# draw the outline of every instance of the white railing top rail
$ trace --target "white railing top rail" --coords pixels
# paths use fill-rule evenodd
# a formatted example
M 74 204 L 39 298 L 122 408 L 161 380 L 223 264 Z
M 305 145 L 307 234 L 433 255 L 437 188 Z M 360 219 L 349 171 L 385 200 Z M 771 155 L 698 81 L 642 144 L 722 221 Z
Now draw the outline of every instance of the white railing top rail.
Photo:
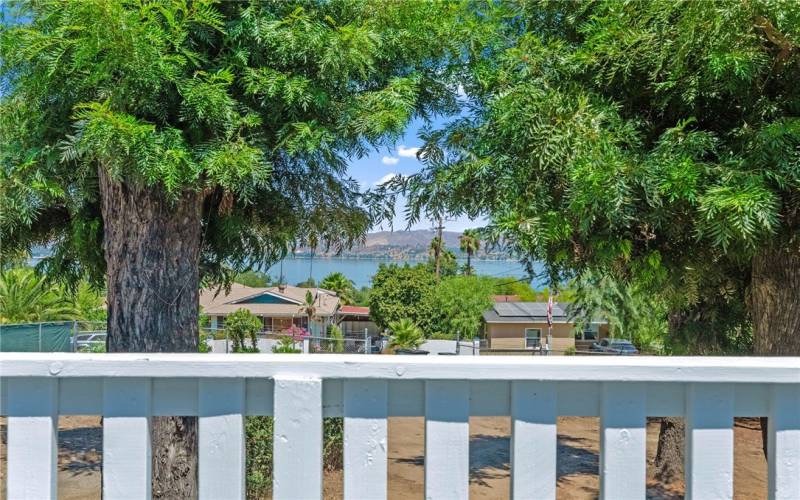
M 176 354 L 142 353 L 109 354 L 31 353 L 0 353 L 0 374 L 4 377 L 159 377 L 182 378 L 269 378 L 287 373 L 330 379 L 448 380 L 518 380 L 620 382 L 653 382 L 800 383 L 800 357 L 650 357 L 646 356 L 582 357 L 491 357 L 375 356 L 370 358 L 349 354 L 331 354 L 322 358 L 313 355 L 257 354 Z
M 198 437 L 199 499 L 245 499 L 245 415 L 274 415 L 274 499 L 322 498 L 322 417 L 344 416 L 344 499 L 387 498 L 388 420 L 394 416 L 425 416 L 425 498 L 460 499 L 469 496 L 469 416 L 511 416 L 511 499 L 556 499 L 558 415 L 600 416 L 600 497 L 605 500 L 642 499 L 646 493 L 646 429 L 648 416 L 684 416 L 686 423 L 686 498 L 691 499 L 733 499 L 733 416 L 768 416 L 768 498 L 798 500 L 800 490 L 800 358 L 668 357 L 479 357 L 245 354 L 82 354 L 0 353 L 0 415 L 8 415 L 7 498 L 56 499 L 58 415 L 103 415 L 103 497 L 107 500 L 151 497 L 150 417 L 177 415 L 199 416 Z

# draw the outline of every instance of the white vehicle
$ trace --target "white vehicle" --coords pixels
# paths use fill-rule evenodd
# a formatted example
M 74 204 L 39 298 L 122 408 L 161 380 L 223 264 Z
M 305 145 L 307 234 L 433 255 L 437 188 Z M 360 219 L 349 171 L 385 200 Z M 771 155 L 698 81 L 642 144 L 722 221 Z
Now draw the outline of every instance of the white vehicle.
M 101 344 L 104 345 L 106 341 L 106 332 L 85 332 L 75 335 L 72 339 L 73 347 L 73 351 L 81 351 L 86 350 L 95 345 Z

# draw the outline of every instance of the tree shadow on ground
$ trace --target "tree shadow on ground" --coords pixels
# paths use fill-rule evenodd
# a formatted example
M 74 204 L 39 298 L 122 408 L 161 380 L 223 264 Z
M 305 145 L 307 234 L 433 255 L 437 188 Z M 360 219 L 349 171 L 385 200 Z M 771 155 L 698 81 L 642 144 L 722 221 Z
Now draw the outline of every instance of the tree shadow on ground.
M 475 435 L 470 438 L 469 458 L 470 470 L 470 482 L 485 486 L 489 486 L 487 480 L 509 478 L 510 464 L 510 437 L 487 435 Z
M 565 476 L 581 474 L 599 475 L 599 457 L 598 453 L 590 449 L 592 441 L 586 439 L 563 434 L 558 434 L 557 478 L 560 480 Z
M 81 474 L 89 474 L 101 471 L 102 455 L 102 427 L 81 427 L 65 430 L 59 430 L 58 435 L 59 461 L 59 469 L 71 472 L 76 475 Z
M 469 460 L 470 468 L 470 482 L 488 486 L 487 480 L 507 478 L 510 471 L 510 437 L 506 436 L 486 435 L 475 435 L 470 438 Z M 557 476 L 560 481 L 562 477 L 578 474 L 584 474 L 597 475 L 599 471 L 599 455 L 590 449 L 591 441 L 586 439 L 559 434 L 558 441 Z M 396 458 L 393 462 L 418 466 L 424 466 L 424 455 L 406 458 Z

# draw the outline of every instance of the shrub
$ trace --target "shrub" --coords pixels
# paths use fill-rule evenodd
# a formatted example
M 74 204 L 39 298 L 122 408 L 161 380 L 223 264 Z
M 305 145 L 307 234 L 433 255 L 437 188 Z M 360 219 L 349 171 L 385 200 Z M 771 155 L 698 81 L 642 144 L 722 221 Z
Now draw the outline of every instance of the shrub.
M 329 347 L 330 352 L 334 352 L 339 353 L 344 352 L 344 336 L 342 330 L 336 325 L 330 325 L 328 330 L 328 334 L 330 338 Z
M 245 418 L 246 446 L 246 480 L 247 498 L 260 498 L 266 495 L 272 484 L 273 462 L 273 430 L 274 418 L 270 416 L 251 416 Z
M 390 342 L 389 347 L 393 349 L 416 349 L 424 342 L 424 338 L 422 332 L 418 326 L 409 319 L 406 318 L 401 320 L 390 323 L 389 327 L 393 334 Z
M 303 351 L 301 349 L 297 348 L 294 340 L 292 336 L 286 335 L 282 335 L 278 340 L 278 344 L 272 347 L 272 353 L 300 353 Z
M 233 352 L 257 352 L 257 333 L 262 329 L 262 321 L 248 310 L 242 308 L 227 317 L 225 321 L 225 327 L 228 332 L 229 337 L 233 343 Z M 250 338 L 251 346 L 250 350 L 245 350 L 245 339 Z
M 568 355 L 573 356 L 571 355 L 576 355 L 576 347 L 574 346 L 568 346 L 564 351 L 564 355 Z
M 82 352 L 95 353 L 103 353 L 107 352 L 106 346 L 106 342 L 94 342 L 81 349 Z

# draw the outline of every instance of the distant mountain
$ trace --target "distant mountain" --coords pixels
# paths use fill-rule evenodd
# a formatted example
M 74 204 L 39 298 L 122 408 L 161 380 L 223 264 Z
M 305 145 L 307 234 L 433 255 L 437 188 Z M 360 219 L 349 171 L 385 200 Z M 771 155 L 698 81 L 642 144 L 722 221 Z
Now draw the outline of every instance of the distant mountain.
M 436 234 L 436 230 L 410 230 L 406 231 L 382 231 L 367 234 L 365 243 L 343 252 L 340 256 L 349 257 L 386 258 L 401 260 L 424 260 L 428 258 L 430 245 Z M 462 233 L 451 231 L 443 231 L 444 246 L 455 253 L 459 257 L 466 257 L 459 249 L 459 238 Z M 487 253 L 483 247 L 475 257 L 481 259 L 503 260 L 510 257 L 504 252 L 495 250 Z M 308 249 L 302 249 L 295 254 L 303 255 L 308 253 Z M 332 252 L 327 253 L 317 251 L 317 255 L 333 256 Z
M 436 235 L 436 230 L 410 230 L 408 231 L 383 231 L 366 234 L 366 243 L 362 246 L 366 248 L 378 246 L 384 246 L 416 248 L 418 247 L 427 250 L 431 242 Z M 444 247 L 451 249 L 459 249 L 459 238 L 462 233 L 450 231 L 443 231 Z

